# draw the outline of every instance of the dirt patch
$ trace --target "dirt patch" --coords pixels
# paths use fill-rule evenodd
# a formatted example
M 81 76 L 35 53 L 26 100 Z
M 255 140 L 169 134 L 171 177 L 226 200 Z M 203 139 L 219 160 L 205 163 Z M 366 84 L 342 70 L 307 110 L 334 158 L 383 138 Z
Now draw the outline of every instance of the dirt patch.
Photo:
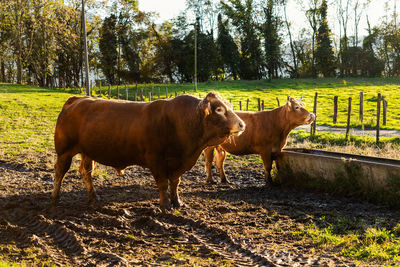
M 354 221 L 362 221 L 364 225 L 375 225 L 377 218 L 388 227 L 395 225 L 400 219 L 399 212 L 379 206 L 344 198 L 334 198 L 326 194 L 313 193 L 278 187 L 265 187 L 261 163 L 256 160 L 249 160 L 245 167 L 234 159 L 226 161 L 226 172 L 233 184 L 228 185 L 206 184 L 202 161 L 183 176 L 180 191 L 185 206 L 179 210 L 163 213 L 159 212 L 159 195 L 149 171 L 139 167 L 129 168 L 124 175 L 118 176 L 110 169 L 104 167 L 100 177 L 95 180 L 95 188 L 102 200 L 100 206 L 88 206 L 86 192 L 76 170 L 72 170 L 65 179 L 62 186 L 60 205 L 54 209 L 49 206 L 50 193 L 53 187 L 52 172 L 47 168 L 40 170 L 2 164 L 0 168 L 0 259 L 9 262 L 24 262 L 28 264 L 49 264 L 78 266 L 113 265 L 121 266 L 138 265 L 195 265 L 204 266 L 241 265 L 245 266 L 288 265 L 352 265 L 352 259 L 339 257 L 337 252 L 305 242 L 292 233 L 297 227 L 309 225 L 332 213 Z

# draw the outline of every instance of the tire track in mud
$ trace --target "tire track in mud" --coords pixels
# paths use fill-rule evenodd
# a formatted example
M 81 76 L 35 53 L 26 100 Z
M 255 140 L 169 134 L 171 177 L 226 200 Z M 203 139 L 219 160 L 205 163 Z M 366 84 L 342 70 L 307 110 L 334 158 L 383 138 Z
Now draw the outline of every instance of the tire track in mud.
M 13 233 L 15 238 L 19 241 L 19 246 L 24 247 L 28 247 L 32 244 L 41 249 L 44 254 L 52 258 L 55 264 L 62 265 L 69 263 L 76 263 L 77 258 L 85 255 L 85 250 L 75 233 L 64 226 L 47 218 L 40 214 L 29 213 L 25 210 L 16 208 L 15 210 L 3 212 L 3 219 L 7 222 L 9 230 Z
M 191 241 L 200 245 L 209 251 L 215 253 L 223 258 L 232 262 L 237 266 L 283 266 L 306 265 L 330 265 L 319 258 L 302 257 L 303 255 L 294 256 L 284 252 L 274 255 L 267 249 L 260 253 L 256 251 L 256 248 L 250 247 L 246 247 L 240 241 L 233 238 L 224 230 L 214 226 L 209 225 L 200 219 L 196 221 L 190 218 L 169 213 L 156 213 L 152 208 L 130 208 L 136 214 L 142 214 L 141 216 L 135 215 L 127 215 L 123 216 L 131 219 L 136 218 L 131 225 L 140 228 L 145 226 L 149 232 L 162 232 L 177 233 L 188 240 L 183 242 Z

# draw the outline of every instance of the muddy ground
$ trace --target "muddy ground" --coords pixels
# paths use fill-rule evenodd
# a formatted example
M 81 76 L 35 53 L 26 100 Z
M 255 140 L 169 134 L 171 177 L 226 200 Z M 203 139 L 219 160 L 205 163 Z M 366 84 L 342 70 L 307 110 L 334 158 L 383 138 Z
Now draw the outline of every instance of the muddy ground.
M 289 188 L 264 186 L 262 164 L 257 160 L 249 160 L 245 163 L 230 159 L 226 161 L 226 171 L 233 185 L 206 184 L 202 161 L 182 177 L 180 194 L 185 206 L 179 210 L 163 213 L 159 210 L 159 195 L 149 171 L 140 167 L 131 167 L 120 177 L 112 170 L 103 168 L 102 178 L 94 179 L 95 187 L 102 200 L 100 206 L 88 206 L 86 193 L 76 167 L 68 173 L 63 183 L 60 204 L 56 209 L 50 208 L 49 201 L 52 186 L 53 169 L 17 165 L 3 162 L 0 167 L 0 261 L 25 263 L 29 265 L 50 264 L 76 266 L 184 265 L 211 266 L 233 265 L 251 266 L 280 265 L 284 266 L 303 265 L 354 265 L 355 259 L 340 257 L 338 252 L 318 246 L 293 234 L 299 226 L 307 226 L 333 214 L 354 222 L 362 221 L 364 225 L 376 225 L 377 219 L 389 226 L 397 223 L 400 218 L 399 212 L 381 206 L 346 198 L 339 198 L 320 193 L 307 192 Z M 370 261 L 366 265 L 379 263 Z

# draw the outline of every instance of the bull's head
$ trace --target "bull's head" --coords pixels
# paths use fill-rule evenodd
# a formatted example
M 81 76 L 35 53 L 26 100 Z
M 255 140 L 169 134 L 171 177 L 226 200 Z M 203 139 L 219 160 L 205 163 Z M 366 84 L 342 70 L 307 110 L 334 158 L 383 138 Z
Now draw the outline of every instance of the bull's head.
M 207 145 L 216 145 L 221 143 L 225 141 L 227 137 L 239 135 L 245 130 L 245 124 L 235 113 L 232 109 L 231 105 L 221 97 L 215 92 L 211 92 L 200 102 L 199 107 L 203 115 L 203 120 L 204 130 L 206 134 L 210 139 Z
M 311 113 L 305 109 L 305 103 L 300 100 L 297 100 L 291 97 L 287 101 L 286 105 L 287 111 L 288 109 L 287 118 L 292 126 L 297 127 L 304 124 L 308 124 L 312 123 L 315 119 L 315 114 Z

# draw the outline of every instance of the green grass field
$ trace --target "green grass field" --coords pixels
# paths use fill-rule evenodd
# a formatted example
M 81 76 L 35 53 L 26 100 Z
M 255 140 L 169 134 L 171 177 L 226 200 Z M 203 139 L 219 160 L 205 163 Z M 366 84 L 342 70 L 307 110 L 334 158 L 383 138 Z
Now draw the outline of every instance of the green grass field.
M 162 84 L 139 85 L 139 90 L 150 92 L 153 86 L 153 99 L 158 99 L 158 88 L 160 88 L 160 97 L 165 99 L 165 88 L 168 88 L 168 95 L 187 93 L 204 97 L 206 93 L 212 90 L 217 91 L 226 99 L 232 102 L 235 109 L 239 109 L 239 101 L 242 101 L 242 106 L 245 110 L 245 100 L 249 98 L 249 110 L 257 111 L 257 98 L 264 100 L 265 109 L 272 109 L 277 107 L 276 96 L 280 99 L 281 105 L 285 102 L 288 95 L 298 98 L 302 96 L 309 110 L 312 110 L 314 94 L 318 92 L 317 124 L 332 125 L 333 99 L 335 95 L 339 95 L 339 110 L 337 126 L 345 126 L 347 111 L 347 100 L 349 96 L 353 97 L 352 127 L 361 127 L 358 118 L 358 98 L 360 90 L 364 92 L 365 106 L 364 120 L 366 127 L 375 125 L 376 101 L 376 96 L 379 91 L 388 100 L 388 113 L 387 126 L 381 128 L 400 129 L 400 100 L 396 95 L 400 88 L 400 81 L 393 79 L 350 79 L 345 81 L 337 79 L 314 79 L 294 80 L 285 79 L 279 80 L 207 82 L 199 84 L 198 91 L 194 93 L 192 84 Z M 9 159 L 19 155 L 48 151 L 53 148 L 53 134 L 56 120 L 63 104 L 70 95 L 84 94 L 77 90 L 48 89 L 22 85 L 0 84 L 0 156 L 4 159 Z M 338 134 L 330 135 L 322 134 L 311 140 L 315 142 L 331 141 L 337 144 L 345 144 L 343 136 Z M 128 86 L 130 100 L 134 98 L 135 90 L 135 85 Z M 125 100 L 125 87 L 120 87 L 120 98 Z M 117 90 L 115 86 L 111 88 L 112 96 L 116 98 Z M 107 97 L 107 88 L 103 86 L 102 97 Z M 306 133 L 296 135 L 301 139 L 306 139 Z M 100 95 L 97 86 L 94 90 L 94 95 Z M 358 138 L 354 139 L 365 143 L 365 138 Z M 373 142 L 372 137 L 368 142 Z M 385 141 L 390 142 L 392 138 Z
M 301 95 L 311 111 L 315 91 L 319 93 L 318 110 L 318 124 L 332 125 L 333 96 L 339 95 L 339 111 L 338 126 L 345 126 L 347 97 L 351 96 L 354 100 L 353 105 L 352 126 L 360 126 L 358 119 L 358 105 L 357 101 L 360 90 L 364 92 L 365 102 L 365 121 L 370 122 L 365 126 L 374 125 L 374 115 L 376 111 L 376 96 L 378 92 L 382 93 L 388 101 L 388 128 L 395 129 L 400 129 L 399 118 L 400 114 L 399 99 L 396 92 L 400 90 L 400 81 L 393 79 L 353 79 L 344 81 L 335 79 L 319 79 L 315 80 L 242 81 L 200 83 L 198 92 L 194 93 L 191 84 L 175 85 L 147 85 L 147 90 L 153 86 L 156 100 L 158 95 L 158 87 L 161 88 L 161 96 L 165 98 L 165 88 L 168 87 L 169 95 L 184 92 L 203 96 L 209 91 L 213 90 L 217 91 L 225 98 L 232 101 L 234 108 L 238 110 L 238 100 L 250 99 L 249 109 L 255 111 L 257 107 L 257 98 L 264 100 L 266 110 L 277 107 L 276 96 L 283 104 L 287 95 L 299 98 Z M 30 164 L 28 155 L 35 154 L 47 153 L 54 155 L 53 135 L 57 117 L 65 101 L 72 95 L 80 94 L 78 90 L 70 90 L 48 89 L 22 85 L 0 84 L 0 160 L 24 162 Z M 399 243 L 399 227 L 387 230 L 381 227 L 372 228 L 365 234 L 337 230 L 331 227 L 341 226 L 335 221 L 303 229 L 297 229 L 293 232 L 294 238 L 303 239 L 307 242 L 312 241 L 324 247 L 338 248 L 339 254 L 346 257 L 355 258 L 361 261 L 375 259 L 394 261 L 398 261 Z M 310 138 L 308 132 L 299 131 L 292 134 L 292 138 L 300 142 L 306 140 L 326 148 L 326 144 L 345 146 L 348 142 L 343 135 L 335 133 L 319 133 L 315 136 Z M 354 146 L 363 145 L 372 146 L 374 142 L 374 137 L 353 137 L 348 141 Z M 385 142 L 400 145 L 399 137 L 382 139 Z M 129 86 L 130 94 L 135 91 L 135 86 Z M 125 88 L 120 90 L 121 98 L 124 98 Z M 116 96 L 116 88 L 112 87 L 112 94 Z M 138 87 L 144 89 L 144 84 Z
M 264 105 L 265 109 L 272 109 L 277 107 L 277 96 L 282 106 L 286 101 L 288 95 L 298 99 L 302 96 L 305 103 L 309 111 L 313 111 L 314 96 L 317 91 L 318 95 L 317 112 L 317 123 L 321 125 L 336 126 L 345 127 L 347 122 L 348 98 L 352 96 L 351 127 L 362 127 L 359 117 L 359 100 L 360 92 L 364 92 L 364 115 L 363 126 L 366 128 L 372 128 L 376 127 L 377 94 L 381 93 L 384 98 L 388 103 L 387 122 L 386 126 L 381 126 L 382 129 L 400 129 L 400 101 L 397 95 L 400 91 L 400 80 L 391 78 L 385 79 L 356 79 L 303 79 L 299 80 L 287 79 L 267 81 L 268 80 L 250 81 L 232 81 L 199 83 L 198 88 L 198 92 L 194 93 L 192 84 L 181 84 L 177 85 L 173 84 L 152 84 L 146 85 L 146 92 L 150 92 L 153 86 L 153 99 L 158 99 L 158 88 L 160 88 L 160 94 L 161 98 L 165 98 L 165 88 L 167 87 L 169 96 L 174 95 L 175 91 L 179 94 L 184 92 L 196 95 L 204 96 L 208 92 L 212 90 L 218 91 L 224 98 L 232 102 L 235 109 L 239 110 L 239 101 L 242 101 L 242 109 L 246 109 L 246 100 L 249 99 L 249 110 L 254 111 L 258 111 L 258 98 L 264 101 Z M 333 112 L 333 102 L 334 96 L 338 96 L 338 118 L 335 125 L 332 120 Z M 135 86 L 128 86 L 129 96 L 132 100 L 136 91 Z M 125 87 L 120 88 L 120 97 L 125 99 Z M 112 96 L 116 96 L 116 87 L 112 87 Z M 143 84 L 138 86 L 144 93 L 145 87 Z

